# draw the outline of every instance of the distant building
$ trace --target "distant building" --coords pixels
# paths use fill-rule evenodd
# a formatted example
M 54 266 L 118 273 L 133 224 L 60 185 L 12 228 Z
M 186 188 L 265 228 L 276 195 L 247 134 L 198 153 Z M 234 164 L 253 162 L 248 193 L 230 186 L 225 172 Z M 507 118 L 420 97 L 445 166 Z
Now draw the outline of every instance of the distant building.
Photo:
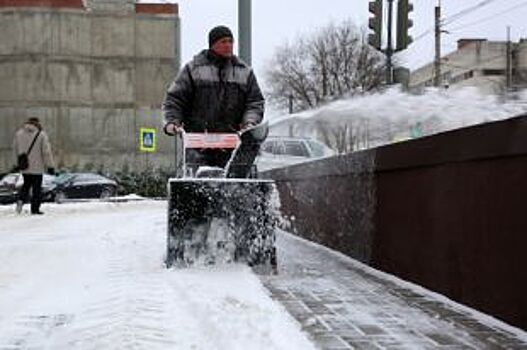
M 507 85 L 508 50 L 506 41 L 489 41 L 485 39 L 460 39 L 458 43 L 458 50 L 441 58 L 441 70 L 440 87 L 458 87 L 471 86 L 479 88 L 481 92 L 491 94 L 499 94 L 506 91 Z M 511 71 L 511 90 L 527 87 L 527 40 L 522 39 L 517 43 L 511 43 L 509 56 Z M 410 76 L 410 90 L 417 91 L 434 85 L 434 64 L 431 63 L 412 72 Z
M 141 129 L 148 128 L 162 136 L 161 105 L 167 85 L 173 78 L 180 66 L 180 26 L 177 4 L 160 3 L 154 4 L 137 4 L 132 0 L 0 0 L 0 30 L 2 37 L 0 41 L 0 173 L 6 172 L 14 163 L 11 147 L 13 133 L 29 116 L 39 117 L 47 129 L 59 167 L 68 169 L 116 171 L 124 168 L 139 169 L 171 166 L 174 156 L 173 138 L 156 137 L 155 153 L 141 151 L 139 139 Z

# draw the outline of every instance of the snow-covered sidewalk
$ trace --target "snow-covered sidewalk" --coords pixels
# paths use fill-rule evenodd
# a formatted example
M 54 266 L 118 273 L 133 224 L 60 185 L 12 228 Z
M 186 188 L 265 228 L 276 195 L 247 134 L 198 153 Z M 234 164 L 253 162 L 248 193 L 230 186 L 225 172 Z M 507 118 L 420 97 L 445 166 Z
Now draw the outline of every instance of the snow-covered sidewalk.
M 43 206 L 45 216 L 14 215 L 12 206 L 0 206 L 0 349 L 248 349 L 313 349 L 312 345 L 297 323 L 281 305 L 271 299 L 259 280 L 248 267 L 235 265 L 205 269 L 168 270 L 163 267 L 166 233 L 166 203 L 153 201 L 141 201 L 128 203 L 89 203 L 47 204 Z
M 282 233 L 277 236 L 279 275 L 261 276 L 275 299 L 280 301 L 301 324 L 320 348 L 326 350 L 359 349 L 413 349 L 417 350 L 428 349 L 527 349 L 527 332 L 513 327 L 482 313 L 454 302 L 446 297 L 374 269 L 355 260 L 329 249 L 286 233 Z

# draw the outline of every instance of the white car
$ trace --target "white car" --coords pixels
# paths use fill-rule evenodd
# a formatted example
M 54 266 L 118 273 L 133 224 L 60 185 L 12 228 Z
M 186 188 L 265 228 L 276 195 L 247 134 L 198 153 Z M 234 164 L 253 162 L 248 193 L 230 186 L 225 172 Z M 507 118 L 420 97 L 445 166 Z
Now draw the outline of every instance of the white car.
M 309 138 L 287 137 L 269 136 L 264 142 L 260 149 L 260 153 L 255 162 L 259 172 L 277 168 L 321 158 L 332 156 L 336 154 L 336 152 L 321 142 Z
M 14 203 L 18 197 L 18 193 L 23 185 L 23 176 L 19 173 L 11 173 L 4 176 L 0 181 L 0 204 L 7 204 Z M 43 175 L 42 190 L 42 201 L 52 201 L 54 196 L 53 191 L 55 187 L 55 176 L 46 174 Z

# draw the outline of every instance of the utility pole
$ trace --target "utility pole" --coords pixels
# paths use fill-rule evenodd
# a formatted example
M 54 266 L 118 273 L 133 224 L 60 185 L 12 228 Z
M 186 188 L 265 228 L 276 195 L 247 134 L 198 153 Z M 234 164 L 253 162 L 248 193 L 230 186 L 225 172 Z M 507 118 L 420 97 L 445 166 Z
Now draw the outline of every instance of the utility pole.
M 441 3 L 439 0 L 439 5 L 435 7 L 435 50 L 434 71 L 434 86 L 439 87 L 441 83 Z
M 387 36 L 387 43 L 386 54 L 387 62 L 386 81 L 388 85 L 393 84 L 393 65 L 392 61 L 393 51 L 392 39 L 393 11 L 393 0 L 388 0 L 388 13 Z
M 511 34 L 511 27 L 507 25 L 507 47 L 506 52 L 507 50 L 506 56 L 507 54 L 506 61 L 506 93 L 510 93 L 512 86 L 512 55 Z
M 252 38 L 251 2 L 253 0 L 238 0 L 238 35 L 239 39 L 238 41 L 239 55 L 242 60 L 249 65 L 251 65 L 251 36 Z

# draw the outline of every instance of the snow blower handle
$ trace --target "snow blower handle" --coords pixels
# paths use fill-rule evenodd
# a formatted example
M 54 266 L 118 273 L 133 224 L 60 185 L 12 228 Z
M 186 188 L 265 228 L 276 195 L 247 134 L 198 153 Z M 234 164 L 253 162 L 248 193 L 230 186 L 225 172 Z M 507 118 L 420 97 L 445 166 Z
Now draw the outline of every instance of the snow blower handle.
M 239 135 L 240 139 L 240 144 L 233 152 L 226 166 L 225 172 L 227 178 L 247 178 L 255 175 L 256 170 L 252 174 L 253 164 L 259 152 L 261 145 L 266 138 L 269 132 L 268 123 L 264 121 L 264 123 L 257 124 L 241 131 Z
M 194 175 L 188 171 L 191 170 L 196 170 L 197 163 L 188 163 L 187 154 L 188 149 L 201 151 L 213 149 L 230 150 L 236 149 L 240 143 L 240 136 L 235 133 L 225 133 L 221 132 L 217 133 L 211 133 L 205 132 L 201 133 L 189 132 L 182 130 L 179 134 L 175 134 L 176 144 L 176 177 L 180 178 Z M 207 164 L 198 164 L 202 166 Z
M 178 178 L 183 178 L 186 173 L 186 161 L 185 140 L 185 136 L 186 132 L 182 127 L 180 132 L 174 134 L 175 146 L 175 176 Z

